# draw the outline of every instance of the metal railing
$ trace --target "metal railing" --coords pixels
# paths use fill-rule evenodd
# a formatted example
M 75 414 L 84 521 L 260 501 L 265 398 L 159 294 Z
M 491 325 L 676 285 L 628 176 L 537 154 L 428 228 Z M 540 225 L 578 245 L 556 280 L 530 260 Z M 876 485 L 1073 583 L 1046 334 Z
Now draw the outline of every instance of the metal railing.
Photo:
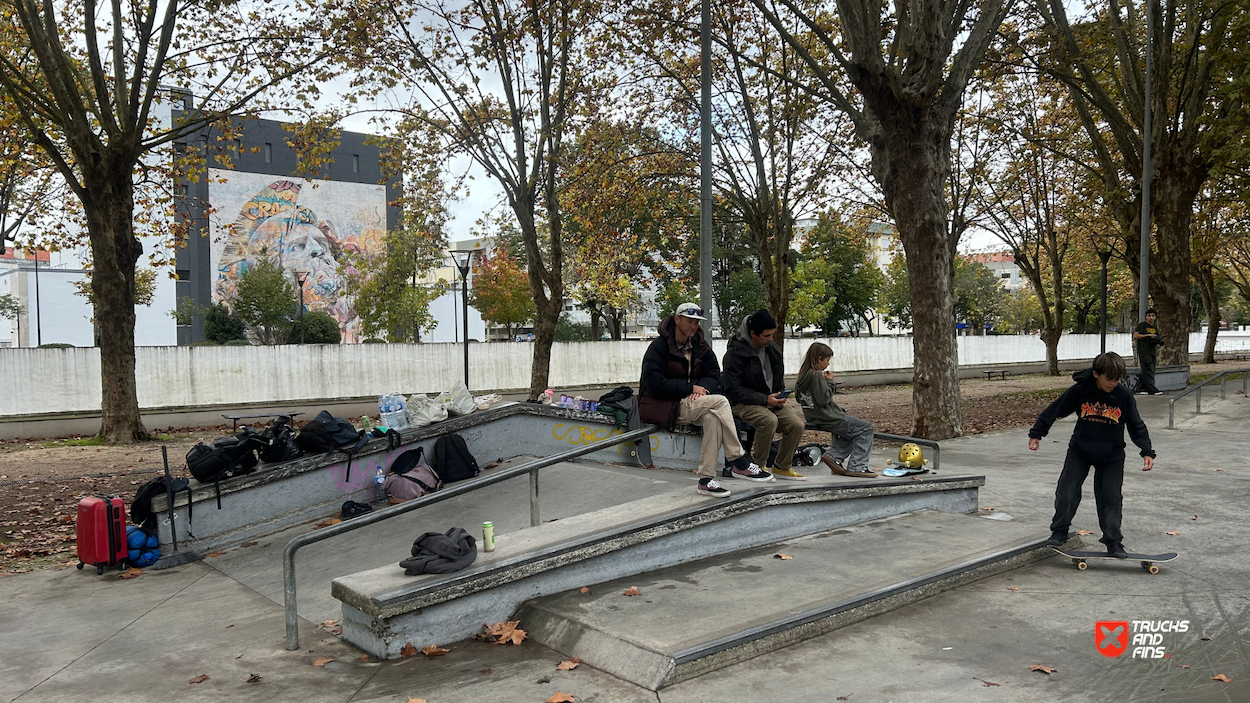
M 1247 393 L 1250 382 L 1250 369 L 1242 369 L 1238 370 L 1230 370 L 1221 372 L 1184 391 L 1171 399 L 1169 403 L 1169 416 L 1168 429 L 1174 429 L 1174 417 L 1175 405 L 1177 401 L 1192 393 L 1197 392 L 1196 405 L 1196 413 L 1201 415 L 1202 391 L 1203 387 L 1217 380 L 1220 380 L 1220 398 L 1226 398 L 1226 381 L 1228 375 L 1241 374 L 1242 378 L 1242 391 L 1243 395 Z
M 530 512 L 531 526 L 540 525 L 538 471 L 546 467 L 647 436 L 660 430 L 653 424 L 641 428 L 516 466 L 494 472 L 410 501 L 371 512 L 340 523 L 306 533 L 290 541 L 283 552 L 284 600 L 287 650 L 295 650 L 299 648 L 295 561 L 296 554 L 300 548 L 424 507 L 469 493 L 524 474 L 529 474 Z

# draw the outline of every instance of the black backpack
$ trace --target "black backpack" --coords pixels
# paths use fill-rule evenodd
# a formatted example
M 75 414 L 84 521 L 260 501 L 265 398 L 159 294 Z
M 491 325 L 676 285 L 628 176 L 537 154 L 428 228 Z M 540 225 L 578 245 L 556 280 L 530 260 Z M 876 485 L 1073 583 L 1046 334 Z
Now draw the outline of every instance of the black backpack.
M 269 463 L 273 463 L 285 461 L 301 456 L 303 451 L 296 441 L 295 432 L 290 425 L 291 417 L 281 416 L 272 421 L 270 425 L 261 433 L 260 437 L 264 445 L 259 452 L 259 460 Z
M 435 443 L 433 455 L 433 468 L 443 483 L 449 483 L 475 477 L 479 474 L 480 470 L 476 461 L 469 451 L 464 438 L 457 434 L 452 433 L 441 436 Z
M 211 446 L 200 442 L 189 451 L 186 457 L 187 467 L 196 480 L 205 484 L 253 472 L 258 462 L 256 450 L 260 444 L 258 437 L 253 431 L 246 429 L 231 437 L 222 437 L 214 439 Z
M 296 441 L 299 447 L 306 453 L 321 453 L 338 449 L 348 444 L 354 444 L 360 439 L 360 433 L 348 420 L 332 416 L 329 412 L 323 410 L 317 414 L 315 418 L 304 425 L 297 436 Z
M 633 396 L 633 389 L 628 386 L 621 386 L 601 396 L 598 401 L 599 406 L 609 405 L 607 406 L 619 407 L 619 403 L 628 399 Z

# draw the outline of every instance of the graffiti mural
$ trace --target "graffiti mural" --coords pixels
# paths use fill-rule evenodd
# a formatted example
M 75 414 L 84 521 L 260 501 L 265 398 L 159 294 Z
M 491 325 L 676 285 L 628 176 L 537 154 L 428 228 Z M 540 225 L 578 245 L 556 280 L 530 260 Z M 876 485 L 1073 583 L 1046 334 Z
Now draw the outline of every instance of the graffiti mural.
M 298 271 L 309 272 L 303 292 L 308 311 L 323 310 L 338 320 L 345 342 L 359 342 L 358 322 L 350 297 L 344 294 L 337 265 L 343 251 L 378 252 L 385 248 L 386 220 L 386 193 L 383 185 L 325 181 L 312 182 L 298 178 L 210 169 L 210 203 L 214 214 L 210 219 L 212 266 L 216 276 L 213 288 L 213 301 L 228 302 L 235 297 L 239 276 L 264 257 L 293 275 Z

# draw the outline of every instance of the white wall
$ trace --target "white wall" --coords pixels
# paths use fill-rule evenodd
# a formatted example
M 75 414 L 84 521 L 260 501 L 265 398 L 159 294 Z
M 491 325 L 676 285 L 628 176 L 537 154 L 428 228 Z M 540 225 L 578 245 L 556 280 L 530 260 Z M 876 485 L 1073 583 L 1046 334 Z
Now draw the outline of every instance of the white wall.
M 463 377 L 463 346 L 452 344 L 365 344 L 357 345 L 295 345 L 260 347 L 139 347 L 137 351 L 137 387 L 141 408 L 158 408 L 325 400 L 379 395 L 388 392 L 435 392 L 444 390 Z M 100 406 L 100 377 L 98 348 L 69 349 L 0 349 L 0 416 L 98 410 Z M 553 346 L 550 383 L 554 389 L 591 385 L 637 385 L 647 340 L 626 340 L 619 342 L 558 343 Z M 473 391 L 526 388 L 529 384 L 533 347 L 530 343 L 470 344 L 470 380 Z M 911 337 L 863 337 L 821 340 L 834 350 L 833 368 L 840 372 L 911 368 L 913 362 Z M 1044 361 L 1044 344 L 1033 336 L 959 337 L 960 362 L 967 365 Z M 1060 359 L 1091 359 L 1098 351 L 1098 335 L 1069 335 L 1061 339 Z M 1217 351 L 1250 350 L 1250 332 L 1221 334 Z M 796 371 L 810 340 L 794 340 L 786 347 L 786 369 Z M 1108 349 L 1129 354 L 1129 334 L 1108 335 Z M 1190 336 L 1190 352 L 1200 352 L 1206 337 L 1197 332 Z M 713 343 L 718 356 L 724 355 L 725 341 Z

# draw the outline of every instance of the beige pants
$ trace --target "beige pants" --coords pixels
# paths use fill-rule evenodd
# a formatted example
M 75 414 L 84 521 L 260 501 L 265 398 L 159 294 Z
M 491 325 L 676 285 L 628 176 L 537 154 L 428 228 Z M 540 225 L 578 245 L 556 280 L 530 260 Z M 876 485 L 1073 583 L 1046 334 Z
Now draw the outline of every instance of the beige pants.
M 745 453 L 738 440 L 735 424 L 728 400 L 724 396 L 709 394 L 692 400 L 688 397 L 680 401 L 678 416 L 677 420 L 679 424 L 696 424 L 702 426 L 702 440 L 697 474 L 701 477 L 714 477 L 718 471 L 718 458 L 722 449 L 727 462 L 741 457 Z
M 752 452 L 754 462 L 762 468 L 766 467 L 774 434 L 780 432 L 782 436 L 774 465 L 790 469 L 794 452 L 800 443 L 805 426 L 804 416 L 797 410 L 789 405 L 773 408 L 757 405 L 737 404 L 732 407 L 732 413 L 757 429 Z M 767 466 L 770 471 L 773 467 Z

